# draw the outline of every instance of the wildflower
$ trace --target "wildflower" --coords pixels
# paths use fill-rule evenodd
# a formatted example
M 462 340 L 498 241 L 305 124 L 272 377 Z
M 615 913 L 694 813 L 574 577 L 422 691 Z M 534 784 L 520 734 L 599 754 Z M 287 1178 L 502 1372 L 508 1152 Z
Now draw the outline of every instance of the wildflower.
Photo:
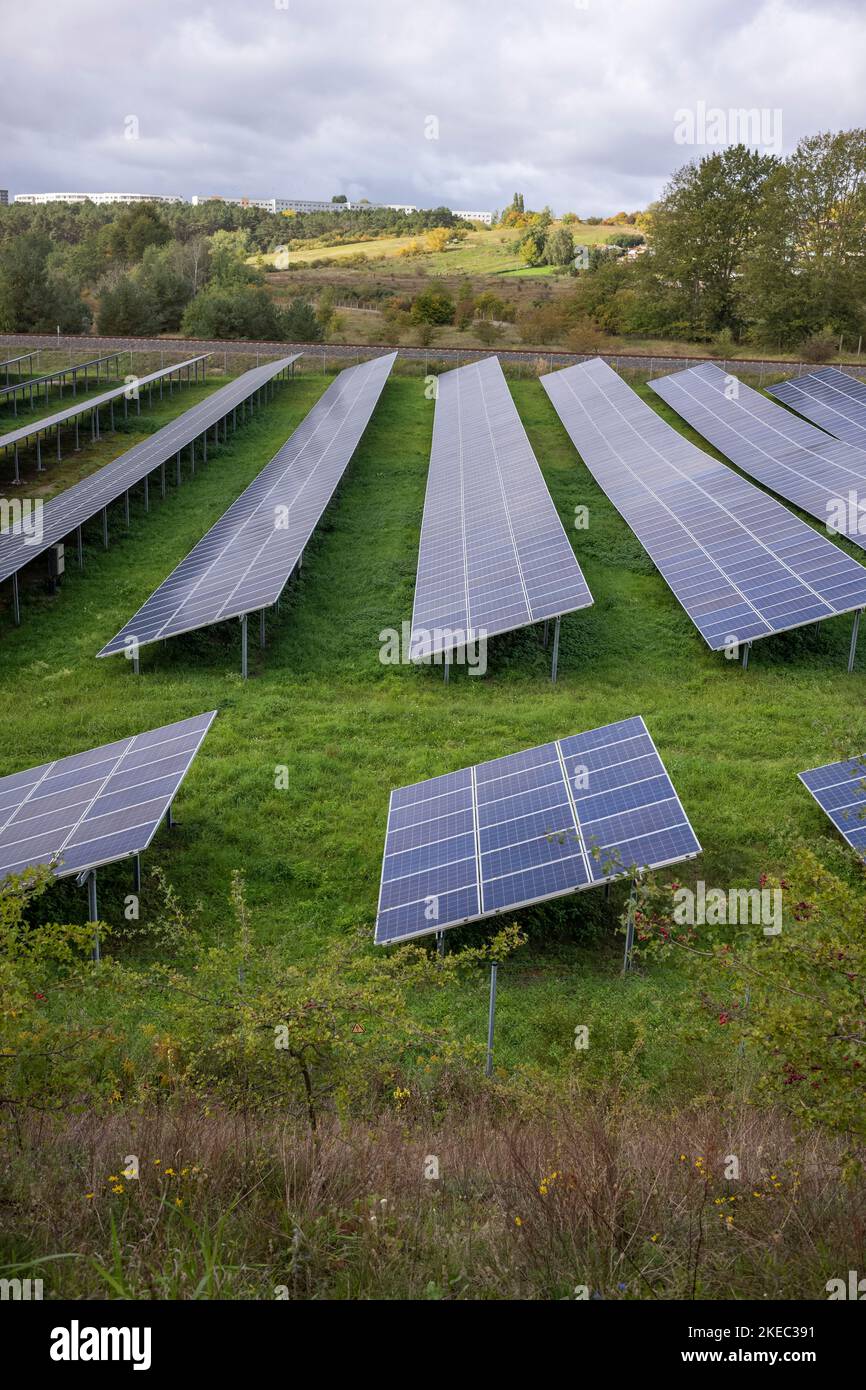
M 515 1216 L 514 1221 L 516 1226 L 521 1227 L 523 1223 L 520 1216 Z
M 650 1240 L 655 1244 L 659 1239 L 659 1233 L 655 1233 L 651 1235 Z
M 175 1197 L 175 1206 L 179 1208 L 183 1206 L 183 1199 L 179 1197 Z
M 118 1182 L 118 1175 L 110 1175 L 106 1180 L 110 1183 L 114 1183 Z
M 93 1200 L 95 1195 L 92 1191 L 85 1194 L 85 1200 Z
M 175 1171 L 172 1167 L 168 1167 L 163 1170 L 165 1176 L 175 1176 Z
M 112 1191 L 118 1194 L 122 1194 L 125 1190 L 122 1184 L 118 1183 L 112 1187 Z

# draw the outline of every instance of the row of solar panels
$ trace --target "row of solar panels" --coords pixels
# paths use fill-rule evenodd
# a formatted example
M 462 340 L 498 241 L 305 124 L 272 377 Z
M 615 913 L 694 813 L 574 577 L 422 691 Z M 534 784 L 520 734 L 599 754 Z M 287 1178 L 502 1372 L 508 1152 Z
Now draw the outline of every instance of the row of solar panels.
M 642 719 L 636 718 L 402 789 L 391 795 L 376 940 L 403 940 L 605 882 L 637 867 L 661 867 L 696 855 L 701 849 Z M 591 602 L 498 366 L 492 359 L 441 379 L 419 566 L 419 593 L 432 601 L 424 615 L 472 630 L 490 612 L 497 632 Z M 687 452 L 676 454 L 669 429 L 651 410 L 649 414 L 667 433 L 653 435 L 639 399 L 601 362 L 546 377 L 544 383 L 590 467 L 672 582 L 678 562 L 692 560 L 696 536 L 717 547 L 705 576 L 730 578 L 719 563 L 718 526 L 732 570 L 745 534 L 763 545 L 746 558 L 764 565 L 759 575 L 739 570 L 732 622 L 780 617 L 791 627 L 793 593 L 799 622 L 829 615 L 846 573 L 826 573 L 827 551 L 805 553 L 802 531 L 850 565 L 846 556 L 744 480 L 682 440 Z M 150 622 L 138 622 L 149 640 L 273 602 L 353 453 L 393 363 L 393 354 L 341 373 L 286 445 L 150 601 Z M 14 872 L 33 862 L 57 862 L 59 873 L 80 872 L 146 848 L 213 717 L 209 715 L 1 780 L 0 874 Z M 839 824 L 852 810 L 856 762 L 802 776 Z M 808 576 L 826 609 L 803 606 L 800 591 L 785 588 L 808 558 L 816 562 Z M 711 634 L 719 604 L 679 592 Z M 651 527 L 660 515 L 683 524 L 664 551 L 660 531 L 644 530 L 647 510 Z M 141 638 L 126 629 L 109 649 Z M 434 562 L 443 547 L 448 561 L 439 573 Z M 636 435 L 652 461 L 636 452 Z
M 866 569 L 771 498 L 682 438 L 600 359 L 542 377 L 542 384 L 591 472 L 636 534 L 707 642 L 716 651 L 866 606 Z M 411 649 L 416 660 L 434 657 L 471 641 L 589 606 L 593 601 L 522 426 L 497 358 L 493 357 L 440 376 L 413 611 Z M 341 372 L 291 438 L 244 493 L 99 655 L 105 656 L 266 607 L 278 599 L 355 449 L 394 361 L 394 353 Z M 827 436 L 714 367 L 706 366 L 654 382 L 655 389 L 756 478 L 821 517 L 849 480 L 866 479 L 866 451 Z M 202 428 L 195 415 L 231 408 L 230 394 L 245 391 L 294 360 L 287 359 L 254 370 L 49 506 L 45 545 L 51 544 L 145 473 L 173 442 L 167 433 Z M 34 556 L 21 538 L 0 538 L 0 579 Z M 838 372 L 846 385 L 847 416 L 864 411 L 860 384 Z M 733 413 L 747 418 L 740 431 L 723 417 Z M 801 379 L 794 389 L 805 398 L 809 382 Z
M 636 717 L 399 788 L 390 797 L 375 936 L 378 944 L 389 944 L 439 932 L 696 857 L 702 848 L 642 717 Z M 209 712 L 0 778 L 0 881 L 46 864 L 57 877 L 82 874 L 145 852 L 164 819 L 217 713 Z M 866 761 L 855 759 L 800 773 L 802 781 L 855 850 L 866 857 Z

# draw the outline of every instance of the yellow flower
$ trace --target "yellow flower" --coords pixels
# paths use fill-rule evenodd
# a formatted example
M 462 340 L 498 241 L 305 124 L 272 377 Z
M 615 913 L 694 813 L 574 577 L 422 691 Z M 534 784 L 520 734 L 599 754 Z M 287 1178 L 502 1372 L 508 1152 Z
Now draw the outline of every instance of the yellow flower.
M 123 1193 L 125 1189 L 124 1189 L 123 1185 L 118 1183 L 112 1187 L 112 1191 L 119 1194 Z
M 655 1233 L 649 1239 L 654 1243 L 659 1240 L 659 1233 Z
M 170 1176 L 175 1176 L 175 1171 L 172 1167 L 168 1167 L 163 1170 L 165 1175 Z
M 87 1200 L 91 1200 L 93 1199 L 95 1194 L 93 1192 L 89 1192 L 85 1194 L 86 1201 Z
M 160 1159 L 156 1158 L 152 1162 L 156 1165 L 160 1165 L 161 1161 Z
M 179 1197 L 175 1197 L 175 1203 L 176 1207 L 182 1207 L 183 1203 L 183 1199 Z
M 516 1226 L 521 1227 L 523 1223 L 520 1216 L 515 1216 L 514 1221 Z
M 117 1175 L 109 1175 L 107 1181 L 111 1183 L 117 1183 L 118 1179 Z

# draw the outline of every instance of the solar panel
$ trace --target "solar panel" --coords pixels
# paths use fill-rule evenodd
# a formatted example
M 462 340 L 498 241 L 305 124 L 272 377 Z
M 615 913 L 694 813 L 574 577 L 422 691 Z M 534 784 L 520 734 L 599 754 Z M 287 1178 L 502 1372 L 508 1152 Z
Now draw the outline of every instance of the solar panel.
M 0 881 L 31 866 L 52 864 L 57 877 L 79 873 L 140 853 L 148 847 L 190 767 L 216 715 L 216 710 L 0 778 Z
M 657 394 L 741 470 L 818 519 L 866 548 L 866 451 L 829 436 L 821 429 L 778 405 L 716 365 L 708 363 L 650 382 Z M 853 510 L 848 503 L 852 492 L 856 495 Z
M 439 376 L 431 456 L 421 536 L 412 625 L 411 651 L 414 659 L 424 659 L 484 636 L 490 636 L 591 605 L 593 601 L 545 483 L 496 356 L 448 372 Z
M 174 373 L 193 366 L 206 360 L 211 353 L 204 353 L 126 382 L 110 390 L 88 398 L 74 405 L 27 423 L 0 436 L 0 448 L 13 447 L 25 439 L 59 426 L 69 420 L 88 411 L 97 410 L 131 392 L 158 382 Z
M 250 397 L 267 382 L 294 362 L 300 353 L 264 364 L 241 375 L 114 460 L 46 503 L 42 511 L 42 534 L 40 540 L 21 532 L 0 532 L 0 583 L 9 577 L 113 502 Z
M 797 775 L 848 843 L 860 857 L 866 859 L 866 760 L 858 758 L 829 764 Z
M 835 437 L 850 444 L 866 449 L 866 384 L 835 367 L 826 367 L 768 388 L 771 394 Z
M 702 850 L 642 717 L 638 716 L 395 790 L 390 799 L 375 940 L 388 945 L 600 885 L 638 868 L 660 868 L 697 856 Z
M 350 461 L 371 416 L 396 356 L 395 352 L 342 371 L 272 460 L 125 626 L 97 655 L 104 657 L 270 606 L 278 599 Z
M 866 570 L 778 502 L 699 449 L 670 426 L 600 358 L 542 377 L 542 384 L 588 468 L 635 534 L 711 649 L 718 650 L 861 608 L 866 604 Z
M 72 379 L 74 394 L 77 390 L 77 380 L 79 373 L 84 373 L 85 390 L 87 385 L 88 373 L 91 369 L 96 368 L 96 381 L 99 382 L 99 368 L 104 365 L 108 376 L 108 368 L 111 363 L 117 364 L 122 356 L 128 355 L 127 350 L 121 350 L 55 369 L 37 376 L 32 376 L 0 388 L 0 408 L 4 405 L 7 397 L 11 396 L 13 405 L 17 415 L 17 391 L 22 391 L 22 402 L 25 394 L 29 392 L 29 401 L 32 407 L 34 388 L 38 399 L 38 388 L 44 385 L 46 401 L 48 396 L 48 388 L 51 382 L 57 382 L 62 396 L 64 378 L 68 376 Z M 119 367 L 115 366 L 115 375 L 119 371 Z

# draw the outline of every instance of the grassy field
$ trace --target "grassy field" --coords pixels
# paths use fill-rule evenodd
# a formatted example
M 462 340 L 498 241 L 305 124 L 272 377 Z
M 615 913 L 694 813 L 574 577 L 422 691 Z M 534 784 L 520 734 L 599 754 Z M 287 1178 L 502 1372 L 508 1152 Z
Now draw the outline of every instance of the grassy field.
M 514 228 L 492 228 L 470 232 L 462 243 L 443 252 L 425 252 L 409 261 L 430 275 L 456 274 L 483 275 L 519 274 L 546 275 L 552 273 L 552 266 L 530 270 L 511 248 L 521 233 Z M 287 255 L 272 255 L 264 258 L 267 263 L 280 266 L 308 264 L 312 261 L 325 258 L 344 259 L 359 254 L 367 256 L 371 262 L 378 263 L 401 259 L 401 253 L 414 243 L 425 246 L 425 233 L 414 235 L 362 240 L 346 245 L 291 250 Z M 619 229 L 615 227 L 591 226 L 578 223 L 569 226 L 576 243 L 584 245 L 602 244 Z
M 112 519 L 113 546 L 105 553 L 94 523 L 83 574 L 71 565 L 57 598 L 29 584 L 19 630 L 1 613 L 0 775 L 215 707 L 221 713 L 177 801 L 178 829 L 160 831 L 144 865 L 161 864 L 186 904 L 201 902 L 203 927 L 217 940 L 228 924 L 227 896 L 231 870 L 244 870 L 257 940 L 274 942 L 295 962 L 313 958 L 326 936 L 366 923 L 372 936 L 389 788 L 639 713 L 644 715 L 705 850 L 684 877 L 749 887 L 761 872 L 784 866 L 792 840 L 806 836 L 836 870 L 854 877 L 851 859 L 795 776 L 863 740 L 866 650 L 852 678 L 845 674 L 851 620 L 842 619 L 755 645 L 749 672 L 709 652 L 636 541 L 582 466 L 537 380 L 513 380 L 514 397 L 595 599 L 595 607 L 563 620 L 559 683 L 553 688 L 539 630 L 526 630 L 491 642 L 489 675 L 481 681 L 456 670 L 447 690 L 435 671 L 382 666 L 379 634 L 410 616 L 433 415 L 420 377 L 392 377 L 342 485 L 269 629 L 267 650 L 252 649 L 251 680 L 240 681 L 238 623 L 145 650 L 138 679 L 123 659 L 96 661 L 95 655 L 270 458 L 328 383 L 324 376 L 300 375 L 196 475 L 145 516 L 137 499 L 129 537 L 121 538 L 120 510 Z M 616 929 L 623 891 L 591 893 L 519 915 L 531 945 L 502 971 L 497 1060 L 555 1068 L 573 1063 L 573 1025 L 591 1016 L 608 1046 L 594 1053 L 601 1070 L 643 1030 L 648 1037 L 636 1068 L 661 1093 L 679 1094 L 681 1079 L 667 1043 L 665 1020 L 680 987 L 674 970 L 649 969 L 621 982 Z M 100 873 L 100 915 L 119 922 L 130 871 L 119 865 Z M 468 1031 L 483 1036 L 485 981 L 462 985 L 457 1006 Z M 69 880 L 51 891 L 52 913 L 85 921 L 85 895 Z M 589 530 L 573 529 L 576 505 L 590 507 Z M 152 880 L 145 876 L 144 914 L 156 906 Z M 289 767 L 289 789 L 275 790 L 275 769 Z M 171 403 L 175 413 L 195 399 L 185 391 Z

